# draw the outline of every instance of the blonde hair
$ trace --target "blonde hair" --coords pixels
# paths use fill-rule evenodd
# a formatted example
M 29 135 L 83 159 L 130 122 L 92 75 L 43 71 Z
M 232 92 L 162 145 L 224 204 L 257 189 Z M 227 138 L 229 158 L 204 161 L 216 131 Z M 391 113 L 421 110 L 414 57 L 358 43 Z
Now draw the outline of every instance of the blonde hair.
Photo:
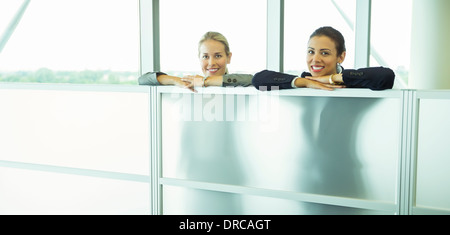
M 210 31 L 209 31 L 202 36 L 198 44 L 198 48 L 199 54 L 198 56 L 200 56 L 200 48 L 203 43 L 208 40 L 214 40 L 219 42 L 223 44 L 225 49 L 225 52 L 227 57 L 230 56 L 231 52 L 230 49 L 229 44 L 225 36 L 224 37 L 221 33 Z M 228 67 L 226 70 L 226 74 L 228 74 Z

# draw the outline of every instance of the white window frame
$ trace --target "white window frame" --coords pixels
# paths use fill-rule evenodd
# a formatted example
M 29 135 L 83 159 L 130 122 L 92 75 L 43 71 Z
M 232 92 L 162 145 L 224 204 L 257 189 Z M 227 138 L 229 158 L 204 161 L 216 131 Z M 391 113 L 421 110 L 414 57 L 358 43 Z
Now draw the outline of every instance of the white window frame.
M 159 16 L 159 0 L 139 0 L 140 24 L 140 68 L 141 74 L 151 71 L 160 71 L 160 38 L 159 29 L 160 25 Z M 266 68 L 272 70 L 283 72 L 284 68 L 284 0 L 267 0 L 267 20 L 266 24 L 267 30 L 267 45 L 266 43 L 267 53 Z M 372 0 L 358 0 L 356 4 L 355 47 L 355 68 L 369 66 L 370 50 L 371 4 Z

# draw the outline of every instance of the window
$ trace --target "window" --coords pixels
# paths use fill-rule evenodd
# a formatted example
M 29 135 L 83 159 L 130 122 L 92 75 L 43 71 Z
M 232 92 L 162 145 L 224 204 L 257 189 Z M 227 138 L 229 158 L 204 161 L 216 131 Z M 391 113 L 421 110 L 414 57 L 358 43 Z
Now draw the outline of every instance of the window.
M 201 70 L 198 57 L 198 42 L 203 34 L 209 31 L 214 31 L 219 32 L 226 37 L 230 45 L 230 49 L 233 54 L 231 62 L 228 66 L 230 73 L 255 73 L 264 69 L 266 65 L 266 23 L 267 5 L 266 1 L 256 0 L 230 0 L 226 1 L 214 0 L 193 0 L 189 1 L 181 0 L 165 0 L 160 2 L 160 38 L 161 70 L 168 74 L 181 76 L 184 74 L 201 74 Z
M 5 2 L 7 1 L 4 1 L 0 2 L 0 36 L 3 43 L 3 37 L 7 35 L 2 35 L 1 33 L 5 34 L 7 29 L 9 25 L 16 14 L 16 12 L 20 9 L 22 2 L 23 1 L 11 1 Z M 1 47 L 0 47 L 1 50 L 3 48 Z
M 410 58 L 410 41 L 411 31 L 412 9 L 412 2 L 408 0 L 389 1 L 389 0 L 372 1 L 371 48 L 370 66 L 385 66 L 394 70 L 396 74 L 396 82 L 400 82 L 402 87 L 400 88 L 406 88 L 408 83 L 408 78 Z
M 346 58 L 342 66 L 345 68 L 354 68 L 354 62 L 355 45 L 354 27 L 354 22 L 356 14 L 356 0 L 325 0 L 309 1 L 285 0 L 285 13 L 284 66 L 284 72 L 299 75 L 304 71 L 308 71 L 306 64 L 306 53 L 309 37 L 315 29 L 324 26 L 331 26 L 342 33 L 346 41 L 346 45 L 347 53 Z
M 31 82 L 66 83 L 114 83 L 137 84 L 137 78 L 139 74 L 139 26 L 138 1 L 122 0 L 68 0 L 64 1 L 54 0 L 31 1 L 0 54 L 0 82 Z M 1 12 L 5 11 L 9 13 L 8 19 L 2 18 L 0 27 L 6 27 L 16 14 L 17 10 L 23 1 L 0 1 Z
M 0 82 L 102 83 L 136 84 L 139 73 L 139 1 L 121 0 L 62 0 L 18 1 L 0 1 Z M 160 65 L 162 71 L 173 75 L 194 74 L 201 74 L 198 58 L 198 40 L 206 31 L 218 31 L 228 39 L 233 56 L 229 69 L 230 73 L 255 73 L 266 68 L 267 18 L 267 1 L 255 0 L 230 0 L 225 2 L 218 0 L 160 0 Z M 284 73 L 299 74 L 306 70 L 306 47 L 310 34 L 320 26 L 331 26 L 339 30 L 346 38 L 347 56 L 343 64 L 344 68 L 354 68 L 356 0 L 325 0 L 309 1 L 285 0 L 284 41 Z M 412 3 L 407 0 L 394 1 L 378 0 L 372 2 L 371 49 L 370 66 L 384 66 L 392 68 L 396 72 L 397 80 L 407 85 L 409 68 Z M 21 9 L 25 10 L 22 17 L 18 17 Z M 388 22 L 393 16 L 397 20 Z M 19 19 L 16 25 L 12 19 Z

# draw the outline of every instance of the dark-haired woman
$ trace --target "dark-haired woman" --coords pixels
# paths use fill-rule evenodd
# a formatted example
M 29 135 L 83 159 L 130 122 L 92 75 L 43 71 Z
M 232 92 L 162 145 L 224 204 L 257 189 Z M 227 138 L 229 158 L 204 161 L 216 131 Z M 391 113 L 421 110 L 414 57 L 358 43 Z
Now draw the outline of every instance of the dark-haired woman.
M 304 87 L 328 90 L 332 90 L 335 88 L 369 88 L 373 90 L 378 90 L 391 89 L 394 83 L 395 75 L 391 69 L 382 67 L 364 68 L 356 70 L 352 69 L 345 69 L 340 65 L 345 59 L 346 54 L 345 41 L 341 33 L 332 27 L 321 27 L 315 31 L 310 37 L 308 44 L 306 60 L 309 72 L 304 72 L 299 76 L 292 75 L 268 70 L 261 71 L 253 76 L 252 83 L 257 89 L 264 90 L 269 90 L 273 87 L 280 89 L 284 89 Z

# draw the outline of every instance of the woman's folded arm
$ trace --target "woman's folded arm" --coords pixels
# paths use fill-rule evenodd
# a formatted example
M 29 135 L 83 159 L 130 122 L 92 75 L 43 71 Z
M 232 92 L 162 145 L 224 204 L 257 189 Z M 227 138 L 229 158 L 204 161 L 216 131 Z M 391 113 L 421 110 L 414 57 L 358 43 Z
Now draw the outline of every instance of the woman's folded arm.
M 161 85 L 161 83 L 159 82 L 157 77 L 161 75 L 166 75 L 165 73 L 159 72 L 147 72 L 138 78 L 138 81 L 139 85 Z
M 273 71 L 269 70 L 264 70 L 260 72 L 259 72 L 254 75 L 252 79 L 252 83 L 255 88 L 259 90 L 265 90 L 269 91 L 273 88 L 271 87 L 276 87 L 279 89 L 288 89 L 293 88 L 292 85 L 292 80 L 296 78 L 297 76 L 287 74 Z
M 363 68 L 355 70 L 353 69 L 348 70 L 344 69 L 342 76 L 344 83 L 346 87 L 355 88 L 369 88 L 373 90 L 377 90 L 392 89 L 394 82 L 395 77 L 395 73 L 391 69 L 382 67 L 371 67 L 369 68 Z

